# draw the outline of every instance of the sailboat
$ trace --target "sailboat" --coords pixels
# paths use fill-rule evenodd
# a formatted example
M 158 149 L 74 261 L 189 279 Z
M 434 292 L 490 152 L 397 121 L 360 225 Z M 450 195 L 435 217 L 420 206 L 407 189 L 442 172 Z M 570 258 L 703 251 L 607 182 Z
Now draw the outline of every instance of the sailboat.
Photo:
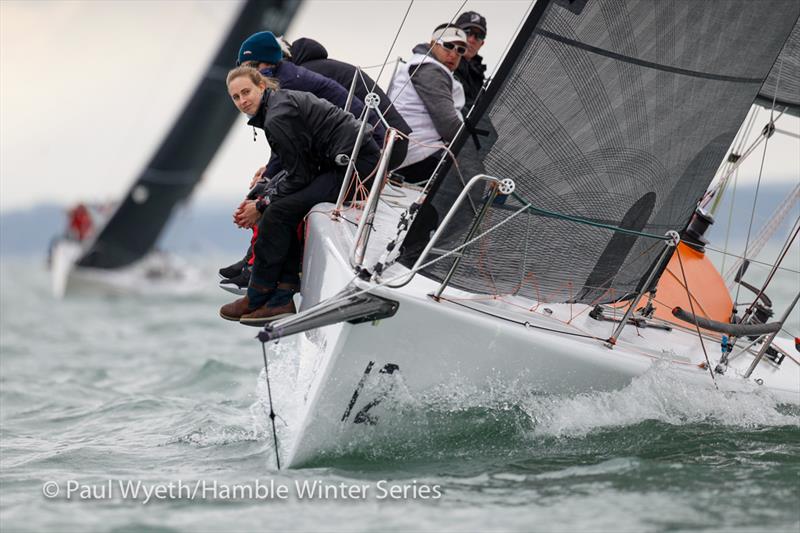
M 799 106 L 797 90 L 784 90 L 786 79 L 797 79 L 797 52 L 784 49 L 800 15 L 800 5 L 793 0 L 656 3 L 637 0 L 540 0 L 532 7 L 496 73 L 468 115 L 464 127 L 429 182 L 422 187 L 387 185 L 388 156 L 398 133 L 390 132 L 369 197 L 353 204 L 320 204 L 307 218 L 301 309 L 297 314 L 266 325 L 257 337 L 268 348 L 295 334 L 300 344 L 293 399 L 274 398 L 279 430 L 272 415 L 276 454 L 284 466 L 301 467 L 337 454 L 352 440 L 391 434 L 398 418 L 407 416 L 445 386 L 450 390 L 492 391 L 501 384 L 512 384 L 538 395 L 569 395 L 622 388 L 657 365 L 668 365 L 688 388 L 713 387 L 731 393 L 762 394 L 781 402 L 800 404 L 800 358 L 792 340 L 777 335 L 790 311 L 780 310 L 772 321 L 731 320 L 733 303 L 722 279 L 705 256 L 703 246 L 709 217 L 697 208 L 753 102 L 759 97 L 771 105 Z
M 51 254 L 51 273 L 53 293 L 57 297 L 62 297 L 69 292 L 88 291 L 129 293 L 192 290 L 200 280 L 188 266 L 169 254 L 154 250 L 159 237 L 176 209 L 189 198 L 239 114 L 229 103 L 224 81 L 227 71 L 233 66 L 240 44 L 247 36 L 266 27 L 284 33 L 300 4 L 300 0 L 246 0 L 242 5 L 211 63 L 186 104 L 157 150 L 114 211 L 91 237 L 84 242 L 63 238 L 55 241 Z

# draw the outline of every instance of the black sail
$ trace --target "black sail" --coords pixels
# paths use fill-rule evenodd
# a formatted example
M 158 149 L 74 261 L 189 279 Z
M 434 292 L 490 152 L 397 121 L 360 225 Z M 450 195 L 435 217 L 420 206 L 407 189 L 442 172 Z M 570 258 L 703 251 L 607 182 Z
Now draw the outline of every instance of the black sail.
M 659 236 L 685 227 L 782 49 L 800 14 L 800 3 L 795 0 L 733 0 L 697 2 L 686 0 L 558 0 L 537 3 L 494 78 L 467 121 L 476 126 L 453 142 L 464 181 L 479 173 L 515 180 L 518 194 L 535 206 L 550 211 Z M 664 247 L 663 241 L 531 213 L 511 217 L 523 204 L 511 197 L 504 204 L 492 206 L 480 230 L 508 222 L 466 250 L 451 284 L 474 293 L 516 294 L 545 302 L 601 303 L 619 300 L 640 288 Z M 427 200 L 442 218 L 462 186 L 454 165 L 442 172 Z M 474 213 L 466 204 L 441 248 L 460 246 Z M 442 279 L 453 261 L 449 257 L 423 271 L 430 277 Z M 409 235 L 424 235 L 419 216 Z
M 237 117 L 238 112 L 229 100 L 225 85 L 225 76 L 235 62 L 240 44 L 247 36 L 258 31 L 268 29 L 278 34 L 284 33 L 300 4 L 300 0 L 246 0 L 213 60 L 168 134 L 120 204 L 78 262 L 78 266 L 108 269 L 124 267 L 140 259 L 152 249 L 176 206 L 191 194 Z

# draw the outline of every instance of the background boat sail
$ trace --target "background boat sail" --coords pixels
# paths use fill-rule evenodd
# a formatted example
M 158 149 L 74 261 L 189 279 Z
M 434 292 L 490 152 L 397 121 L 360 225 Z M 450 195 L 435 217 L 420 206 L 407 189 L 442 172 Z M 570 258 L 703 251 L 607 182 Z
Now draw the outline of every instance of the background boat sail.
M 90 284 L 95 280 L 114 285 L 114 280 L 126 280 L 121 283 L 145 284 L 143 275 L 113 275 L 124 270 L 125 274 L 147 259 L 175 209 L 189 198 L 238 116 L 238 111 L 230 104 L 225 85 L 225 76 L 232 67 L 242 41 L 251 34 L 266 28 L 279 33 L 285 32 L 300 4 L 300 0 L 246 0 L 241 8 L 207 70 L 159 147 L 113 213 L 85 247 L 78 250 L 74 243 L 61 242 L 54 251 L 53 264 L 54 291 L 59 297 L 68 290 L 71 278 Z M 167 283 L 174 284 L 181 272 L 173 272 Z M 153 273 L 153 265 L 147 265 L 143 271 Z
M 323 205 L 310 214 L 304 267 L 303 308 L 299 314 L 267 326 L 259 338 L 267 340 L 316 328 L 306 337 L 320 350 L 313 359 L 298 361 L 298 397 L 275 400 L 295 415 L 293 440 L 282 449 L 289 466 L 302 466 L 339 450 L 399 414 L 424 407 L 424 400 L 446 382 L 470 391 L 512 382 L 538 394 L 568 394 L 620 388 L 652 368 L 653 362 L 668 362 L 689 386 L 721 386 L 744 391 L 753 383 L 740 378 L 753 359 L 744 349 L 722 377 L 708 371 L 706 342 L 719 343 L 719 336 L 698 335 L 694 328 L 653 320 L 622 331 L 612 350 L 608 341 L 619 322 L 598 320 L 589 313 L 597 304 L 625 301 L 649 288 L 666 265 L 665 233 L 684 230 L 798 20 L 800 5 L 790 0 L 757 2 L 655 3 L 636 0 L 570 1 L 538 1 L 453 146 L 459 164 L 444 167 L 428 192 L 409 209 L 420 213 L 403 248 L 399 240 L 385 246 L 407 217 L 378 202 L 374 228 L 391 228 L 370 240 L 367 258 L 354 280 L 352 259 L 360 239 L 351 226 L 332 219 Z M 515 193 L 483 210 L 484 190 L 462 204 L 444 239 L 436 241 L 437 252 L 458 251 L 426 266 L 410 282 L 402 283 L 419 253 L 412 239 L 428 236 L 472 175 L 514 179 Z M 782 366 L 763 361 L 753 375 L 755 382 L 787 401 L 798 402 L 799 371 L 794 359 Z M 463 248 L 476 221 L 481 239 Z M 392 389 L 412 402 L 398 403 Z M 340 291 L 347 285 L 363 297 Z M 426 205 L 435 207 L 438 217 L 431 217 Z

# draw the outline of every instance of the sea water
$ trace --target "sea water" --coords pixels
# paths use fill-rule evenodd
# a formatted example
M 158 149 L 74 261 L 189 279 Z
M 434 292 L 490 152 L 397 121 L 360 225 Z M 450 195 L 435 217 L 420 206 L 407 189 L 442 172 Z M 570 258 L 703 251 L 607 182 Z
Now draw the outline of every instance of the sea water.
M 776 403 L 769 395 L 730 395 L 687 387 L 666 367 L 657 367 L 619 391 L 544 398 L 516 386 L 477 391 L 446 386 L 424 398 L 410 398 L 389 430 L 342 447 L 341 452 L 305 469 L 276 471 L 260 344 L 253 339 L 256 330 L 220 320 L 217 307 L 233 298 L 216 288 L 214 269 L 225 260 L 195 259 L 208 275 L 208 289 L 186 297 L 71 297 L 60 302 L 50 298 L 47 274 L 38 260 L 3 259 L 0 268 L 0 531 L 414 531 L 798 531 L 800 527 L 800 409 Z M 277 409 L 278 437 L 291 437 L 294 411 L 288 403 L 298 376 L 298 343 L 289 340 L 270 349 L 270 382 Z M 792 279 L 777 292 L 790 293 L 797 288 Z

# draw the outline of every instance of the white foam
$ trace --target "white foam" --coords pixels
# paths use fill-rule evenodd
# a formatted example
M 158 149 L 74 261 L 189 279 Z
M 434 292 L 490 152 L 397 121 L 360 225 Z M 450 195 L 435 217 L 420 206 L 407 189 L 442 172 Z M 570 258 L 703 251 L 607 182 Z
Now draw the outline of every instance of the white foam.
M 700 387 L 687 384 L 673 367 L 665 364 L 654 366 L 651 370 L 632 381 L 630 385 L 618 391 L 581 394 L 571 397 L 530 397 L 522 407 L 536 422 L 535 433 L 539 435 L 562 436 L 580 436 L 597 429 L 619 426 L 628 426 L 648 420 L 654 420 L 676 425 L 704 422 L 741 427 L 797 425 L 800 421 L 800 416 L 782 413 L 779 407 L 779 401 L 764 389 L 735 393 L 718 391 L 712 386 Z

